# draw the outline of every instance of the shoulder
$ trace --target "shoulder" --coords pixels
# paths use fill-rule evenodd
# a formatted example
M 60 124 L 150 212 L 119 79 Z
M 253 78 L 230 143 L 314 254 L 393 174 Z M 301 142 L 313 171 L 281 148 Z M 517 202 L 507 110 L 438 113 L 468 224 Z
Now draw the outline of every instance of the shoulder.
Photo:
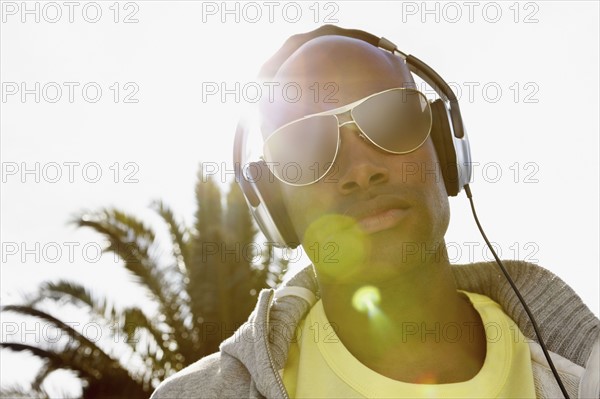
M 163 381 L 152 394 L 151 399 L 163 399 L 208 397 L 239 396 L 248 392 L 248 386 L 250 378 L 246 368 L 236 359 L 222 352 L 218 352 L 201 359 Z
M 571 287 L 553 273 L 535 264 L 519 261 L 505 260 L 503 263 L 529 308 L 536 318 L 543 333 L 548 348 L 580 366 L 584 366 L 600 333 L 600 322 Z M 460 289 L 485 295 L 498 303 L 509 317 L 515 322 L 526 337 L 534 338 L 535 334 L 528 316 L 507 280 L 494 262 L 483 262 L 453 266 L 454 277 Z
M 560 302 L 567 299 L 581 303 L 581 298 L 565 282 L 552 272 L 536 264 L 514 260 L 503 260 L 502 262 L 509 275 L 524 296 L 531 300 L 540 300 L 540 306 L 548 305 L 547 299 L 551 297 Z M 461 265 L 452 265 L 453 274 L 459 288 L 473 292 L 481 293 L 504 305 L 506 300 L 516 300 L 509 283 L 498 264 L 494 261 L 480 262 Z
M 501 270 L 498 264 L 493 261 L 478 262 L 466 264 L 453 264 L 452 269 L 457 280 L 471 283 L 488 284 L 503 278 Z M 517 260 L 512 260 L 504 259 L 502 262 L 506 269 L 513 278 L 517 280 L 522 280 L 525 282 L 530 282 L 530 277 L 534 276 L 549 281 L 557 279 L 555 274 L 539 265 L 533 263 Z

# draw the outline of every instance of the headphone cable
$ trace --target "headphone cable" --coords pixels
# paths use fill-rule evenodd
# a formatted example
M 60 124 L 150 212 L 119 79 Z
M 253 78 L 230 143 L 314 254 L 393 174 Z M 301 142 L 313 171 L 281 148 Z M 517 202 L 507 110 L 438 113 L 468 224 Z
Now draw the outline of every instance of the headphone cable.
M 545 344 L 538 329 L 538 327 L 533 315 L 509 274 L 502 263 L 485 234 L 477 216 L 475 209 L 471 191 L 469 186 L 467 183 L 464 187 L 466 194 L 469 200 L 474 218 L 479 230 L 487 245 L 491 251 L 498 265 L 517 296 L 532 323 L 533 328 L 546 359 L 557 382 L 557 383 L 566 399 L 570 399 L 570 398 L 562 382 L 546 348 Z

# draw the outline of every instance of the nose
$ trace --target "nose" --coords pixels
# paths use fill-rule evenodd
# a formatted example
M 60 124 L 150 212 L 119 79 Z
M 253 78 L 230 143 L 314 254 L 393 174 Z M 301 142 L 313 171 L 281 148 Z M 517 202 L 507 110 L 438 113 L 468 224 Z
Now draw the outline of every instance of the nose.
M 343 125 L 340 129 L 341 142 L 337 160 L 336 160 L 339 176 L 337 183 L 339 193 L 346 195 L 359 191 L 367 190 L 370 186 L 384 183 L 389 180 L 390 173 L 382 159 L 385 155 L 380 152 L 360 131 L 354 123 Z

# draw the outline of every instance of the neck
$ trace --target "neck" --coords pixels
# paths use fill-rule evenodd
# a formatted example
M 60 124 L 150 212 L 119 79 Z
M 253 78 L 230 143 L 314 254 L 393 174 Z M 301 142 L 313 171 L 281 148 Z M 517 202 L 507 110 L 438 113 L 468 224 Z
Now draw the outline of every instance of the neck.
M 345 325 L 344 321 L 361 322 L 352 326 L 352 330 L 363 329 L 370 334 L 384 333 L 372 328 L 377 318 L 374 314 L 384 316 L 388 323 L 394 326 L 410 323 L 423 323 L 452 321 L 461 316 L 460 311 L 464 309 L 462 296 L 457 291 L 447 257 L 443 256 L 417 264 L 407 265 L 406 263 L 398 264 L 398 272 L 383 277 L 378 281 L 371 281 L 365 284 L 365 279 L 358 278 L 354 281 L 339 282 L 320 279 L 320 284 L 324 309 L 330 321 L 337 319 Z
M 457 290 L 446 254 L 445 246 L 441 245 L 442 256 L 433 257 L 417 264 L 398 263 L 398 272 L 380 281 L 370 282 L 368 288 L 361 282 L 337 283 L 333 281 L 320 281 L 323 306 L 328 319 L 336 328 L 336 333 L 346 348 L 361 362 L 374 370 L 393 378 L 410 381 L 411 376 L 402 371 L 398 374 L 397 359 L 415 359 L 411 369 L 417 370 L 420 364 L 425 369 L 418 372 L 435 374 L 434 370 L 427 369 L 439 363 L 445 350 L 449 357 L 467 351 L 469 357 L 478 356 L 478 364 L 459 377 L 444 374 L 449 380 L 466 378 L 479 370 L 485 356 L 485 344 L 480 318 L 467 299 Z M 460 333 L 471 340 L 452 341 L 452 345 L 444 341 L 443 332 L 448 323 L 469 329 Z

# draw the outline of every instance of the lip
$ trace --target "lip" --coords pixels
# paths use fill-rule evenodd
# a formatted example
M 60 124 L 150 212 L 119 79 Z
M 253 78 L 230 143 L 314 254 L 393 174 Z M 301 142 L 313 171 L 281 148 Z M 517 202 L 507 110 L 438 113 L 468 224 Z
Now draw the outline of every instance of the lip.
M 399 197 L 387 195 L 380 195 L 370 200 L 358 202 L 349 207 L 344 214 L 355 219 L 361 228 L 368 234 L 391 228 L 398 224 L 406 215 L 409 211 L 410 205 L 407 201 Z
M 370 234 L 391 228 L 397 225 L 409 211 L 406 209 L 390 209 L 380 213 L 360 219 L 357 223 L 365 233 Z

